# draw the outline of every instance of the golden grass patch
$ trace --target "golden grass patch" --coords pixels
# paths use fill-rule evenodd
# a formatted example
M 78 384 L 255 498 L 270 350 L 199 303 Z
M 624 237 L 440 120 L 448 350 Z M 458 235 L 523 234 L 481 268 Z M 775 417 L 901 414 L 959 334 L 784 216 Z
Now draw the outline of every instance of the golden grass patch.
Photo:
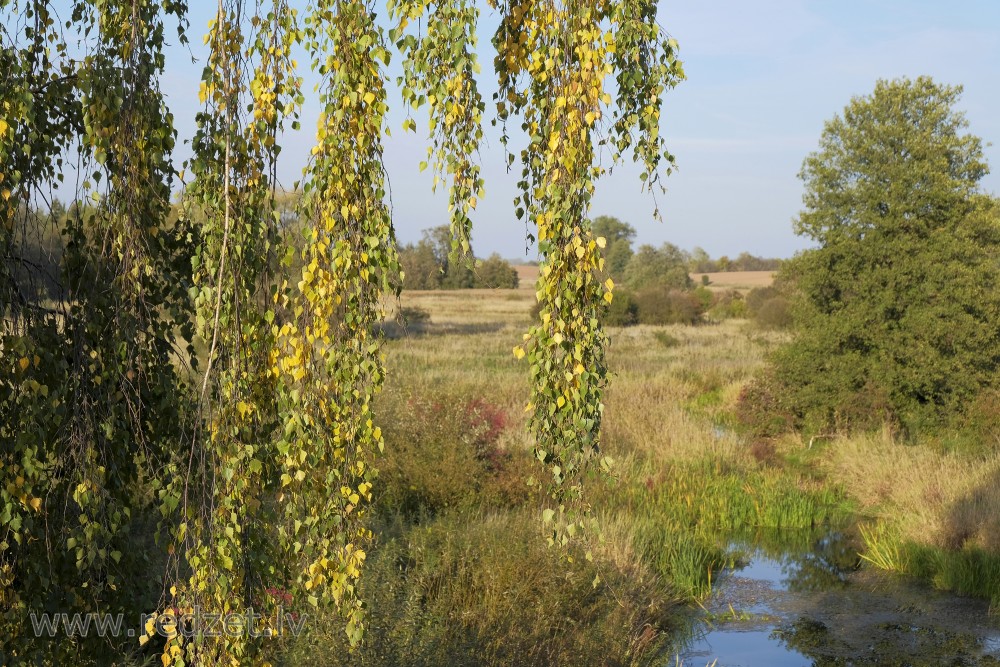
M 696 284 L 701 284 L 702 276 L 707 276 L 709 280 L 709 289 L 716 291 L 723 291 L 735 289 L 744 293 L 758 287 L 766 287 L 773 284 L 776 271 L 735 271 L 733 272 L 692 273 L 691 276 Z

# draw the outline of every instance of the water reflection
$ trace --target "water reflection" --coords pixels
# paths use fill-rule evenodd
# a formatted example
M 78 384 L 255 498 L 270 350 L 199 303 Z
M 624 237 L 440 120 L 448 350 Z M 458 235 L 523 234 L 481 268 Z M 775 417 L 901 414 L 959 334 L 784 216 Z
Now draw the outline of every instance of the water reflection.
M 771 581 L 777 589 L 798 592 L 813 592 L 841 588 L 847 585 L 849 576 L 861 567 L 862 562 L 858 554 L 858 539 L 856 533 L 846 530 L 824 532 L 810 531 L 780 531 L 770 530 L 742 536 L 732 541 L 731 547 L 746 554 L 749 565 L 731 574 L 741 577 Z
M 705 611 L 693 623 L 690 636 L 666 664 L 680 658 L 684 665 L 702 665 L 717 660 L 717 666 L 866 665 L 1000 665 L 1000 628 L 984 602 L 935 591 L 916 582 L 862 568 L 856 531 L 850 529 L 830 531 L 766 531 L 733 537 L 731 547 L 742 554 L 742 566 L 722 575 Z

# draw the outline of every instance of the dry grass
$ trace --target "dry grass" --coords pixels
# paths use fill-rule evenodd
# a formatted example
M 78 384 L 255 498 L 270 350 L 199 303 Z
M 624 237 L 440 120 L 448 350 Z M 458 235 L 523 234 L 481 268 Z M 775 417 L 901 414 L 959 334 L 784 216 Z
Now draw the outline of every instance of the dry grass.
M 404 333 L 400 338 L 387 342 L 388 385 L 402 385 L 414 388 L 452 388 L 472 397 L 488 395 L 490 400 L 503 406 L 515 420 L 521 419 L 528 392 L 527 368 L 513 357 L 512 351 L 528 327 L 534 296 L 530 289 L 503 290 L 408 291 L 403 293 L 399 305 L 404 308 L 417 307 L 430 313 L 430 324 Z
M 863 509 L 898 525 L 903 537 L 918 543 L 952 550 L 974 545 L 994 552 L 1000 548 L 1000 456 L 994 455 L 984 460 L 953 453 L 943 453 L 931 447 L 900 444 L 886 435 L 843 438 L 830 443 L 825 453 L 825 468 L 832 481 L 843 484 L 851 496 L 859 500 Z
M 606 397 L 604 446 L 626 462 L 632 454 L 661 466 L 673 461 L 694 461 L 707 457 L 745 464 L 753 454 L 727 427 L 741 386 L 764 364 L 768 351 L 785 339 L 785 334 L 759 332 L 736 320 L 707 326 L 643 326 L 608 330 L 611 342 L 608 359 L 612 375 Z M 832 483 L 841 484 L 865 511 L 897 521 L 906 538 L 951 549 L 969 544 L 1000 550 L 1000 456 L 984 460 L 942 452 L 932 447 L 902 445 L 885 435 L 839 439 L 826 445 L 820 466 Z M 457 388 L 472 395 L 487 395 L 507 410 L 514 428 L 509 431 L 507 447 L 530 447 L 522 413 L 529 393 L 526 363 L 515 360 L 511 352 L 530 324 L 533 289 L 469 291 L 404 293 L 400 305 L 421 307 L 430 313 L 431 323 L 427 329 L 390 342 L 387 347 L 390 382 Z M 746 285 L 748 275 L 762 285 L 771 278 L 768 272 L 713 274 Z M 804 444 L 795 436 L 774 443 L 779 455 L 804 449 Z
M 459 325 L 498 324 L 526 324 L 530 317 L 530 312 L 535 302 L 534 287 L 524 287 L 517 289 L 478 289 L 456 290 L 404 291 L 401 295 L 398 308 L 418 307 L 431 313 L 431 323 Z M 392 303 L 388 309 L 390 315 L 394 314 L 396 305 Z
M 634 451 L 659 459 L 691 460 L 707 456 L 744 457 L 736 437 L 712 424 L 725 422 L 742 385 L 764 362 L 766 353 L 783 335 L 755 331 L 742 321 L 731 320 L 711 326 L 643 326 L 610 329 L 609 367 L 612 375 L 608 390 L 604 440 L 608 448 L 620 455 Z M 457 387 L 476 395 L 486 395 L 506 408 L 516 422 L 523 423 L 523 409 L 529 394 L 527 364 L 514 359 L 512 352 L 530 325 L 530 312 L 534 302 L 533 289 L 480 290 L 404 292 L 399 305 L 422 308 L 430 314 L 430 325 L 387 343 L 389 383 L 419 381 L 422 386 Z
M 691 276 L 696 284 L 701 284 L 702 276 L 709 276 L 709 289 L 716 291 L 724 291 L 734 289 L 745 293 L 756 287 L 767 287 L 774 283 L 775 271 L 740 271 L 732 272 L 692 273 Z
M 657 461 L 702 459 L 707 456 L 744 459 L 745 453 L 738 440 L 725 425 L 740 388 L 764 362 L 764 355 L 772 340 L 751 333 L 745 322 L 730 320 L 718 325 L 697 327 L 677 325 L 662 327 L 645 326 L 611 330 L 609 364 L 613 374 L 606 401 L 605 442 L 614 449 L 640 452 Z M 660 332 L 666 333 L 674 343 L 667 348 L 657 337 Z
M 990 598 L 994 609 L 1000 609 L 1000 457 L 995 453 L 982 457 L 943 452 L 930 445 L 903 445 L 885 435 L 844 438 L 828 444 L 823 457 L 831 480 L 842 483 L 850 495 L 862 502 L 862 511 L 878 518 L 861 533 L 866 546 L 862 557 L 878 567 L 921 577 L 938 587 L 964 594 Z

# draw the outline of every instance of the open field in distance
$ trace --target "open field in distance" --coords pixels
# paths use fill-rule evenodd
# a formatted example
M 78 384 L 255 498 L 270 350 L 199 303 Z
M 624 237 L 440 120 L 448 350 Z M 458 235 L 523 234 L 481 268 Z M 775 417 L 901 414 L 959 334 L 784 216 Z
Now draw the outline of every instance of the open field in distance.
M 755 288 L 770 286 L 774 281 L 775 271 L 739 271 L 733 272 L 692 273 L 691 277 L 697 286 L 701 284 L 702 276 L 707 276 L 709 280 L 709 289 L 720 291 L 735 289 L 745 293 Z
M 708 287 L 712 290 L 721 291 L 735 289 L 745 293 L 754 288 L 770 286 L 774 282 L 775 271 L 735 271 L 733 272 L 691 273 L 691 277 L 697 286 L 701 284 L 702 276 L 708 276 L 710 282 Z M 513 265 L 517 272 L 521 288 L 529 288 L 534 286 L 539 274 L 539 267 L 532 265 Z
M 530 287 L 534 285 L 538 278 L 539 274 L 539 267 L 536 265 L 516 264 L 518 265 L 513 265 L 518 275 L 520 288 Z

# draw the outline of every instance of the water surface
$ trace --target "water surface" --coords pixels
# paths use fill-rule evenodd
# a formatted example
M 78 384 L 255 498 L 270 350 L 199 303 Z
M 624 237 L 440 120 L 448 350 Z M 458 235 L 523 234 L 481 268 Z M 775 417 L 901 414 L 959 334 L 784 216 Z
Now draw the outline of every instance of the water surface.
M 742 566 L 723 573 L 689 637 L 675 657 L 688 667 L 714 663 L 720 667 L 772 667 L 880 665 L 894 666 L 953 665 L 1000 665 L 1000 622 L 989 614 L 988 602 L 934 590 L 919 582 L 869 569 L 858 555 L 857 539 L 850 531 L 763 533 L 734 542 L 733 547 L 743 552 Z

